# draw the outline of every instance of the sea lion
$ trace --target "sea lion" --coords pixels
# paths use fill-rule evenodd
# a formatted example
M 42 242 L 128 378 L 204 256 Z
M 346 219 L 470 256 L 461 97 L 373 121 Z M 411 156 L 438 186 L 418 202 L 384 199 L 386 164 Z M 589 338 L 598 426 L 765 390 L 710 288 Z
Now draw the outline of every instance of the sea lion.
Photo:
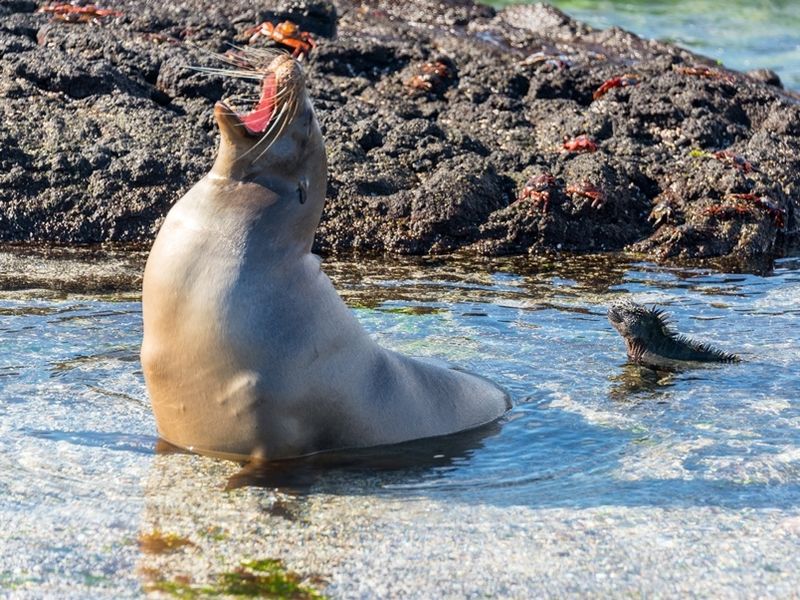
M 511 406 L 507 392 L 482 377 L 417 361 L 380 347 L 371 339 L 336 292 L 311 249 L 325 200 L 327 169 L 324 142 L 298 62 L 283 54 L 257 72 L 262 81 L 261 98 L 252 112 L 240 114 L 221 101 L 213 110 L 221 134 L 218 154 L 211 171 L 180 199 L 167 215 L 148 258 L 143 283 L 144 338 L 140 357 L 160 436 L 170 443 L 197 452 L 233 458 L 283 459 L 336 449 L 376 446 L 453 433 L 483 425 L 500 417 Z

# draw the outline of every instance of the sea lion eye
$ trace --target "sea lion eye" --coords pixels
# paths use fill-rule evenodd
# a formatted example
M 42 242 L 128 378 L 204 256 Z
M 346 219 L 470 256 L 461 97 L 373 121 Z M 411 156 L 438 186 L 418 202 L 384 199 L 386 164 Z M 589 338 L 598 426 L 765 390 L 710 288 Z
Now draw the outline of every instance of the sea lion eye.
M 299 202 L 302 206 L 306 201 L 306 186 L 305 182 L 301 180 L 298 184 L 297 190 L 299 198 Z

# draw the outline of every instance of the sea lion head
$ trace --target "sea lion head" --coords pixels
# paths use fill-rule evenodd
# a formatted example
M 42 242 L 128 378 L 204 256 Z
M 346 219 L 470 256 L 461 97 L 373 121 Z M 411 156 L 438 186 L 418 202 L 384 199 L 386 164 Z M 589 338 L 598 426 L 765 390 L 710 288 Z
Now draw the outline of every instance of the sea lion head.
M 270 212 L 283 214 L 283 220 L 293 221 L 312 237 L 320 218 L 326 190 L 327 168 L 324 141 L 306 86 L 304 73 L 299 63 L 287 54 L 269 55 L 271 61 L 265 66 L 260 67 L 255 64 L 263 55 L 250 56 L 245 54 L 244 59 L 251 68 L 242 72 L 248 78 L 261 80 L 259 101 L 249 110 L 239 111 L 226 101 L 216 102 L 214 115 L 220 131 L 220 143 L 217 157 L 209 176 L 242 187 L 260 186 L 267 191 L 268 203 L 277 204 Z

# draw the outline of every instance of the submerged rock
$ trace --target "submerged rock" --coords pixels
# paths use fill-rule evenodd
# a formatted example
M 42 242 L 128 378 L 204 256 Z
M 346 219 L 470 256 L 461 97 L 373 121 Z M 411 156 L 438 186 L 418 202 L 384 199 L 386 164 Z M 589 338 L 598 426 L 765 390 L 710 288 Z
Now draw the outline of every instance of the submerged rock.
M 771 259 L 798 245 L 797 213 L 800 206 L 800 102 L 767 72 L 736 73 L 673 45 L 641 39 L 621 29 L 595 30 L 546 5 L 516 6 L 500 11 L 464 0 L 396 2 L 287 1 L 264 2 L 189 0 L 173 2 L 108 1 L 124 15 L 88 23 L 56 22 L 36 11 L 36 3 L 0 0 L 0 240 L 81 243 L 151 240 L 171 204 L 209 169 L 217 145 L 210 107 L 222 96 L 257 93 L 253 84 L 186 70 L 187 65 L 214 64 L 208 55 L 245 42 L 242 32 L 261 21 L 291 19 L 313 34 L 318 44 L 307 63 L 310 86 L 328 145 L 330 178 L 328 200 L 316 243 L 318 252 L 362 251 L 419 254 L 461 251 L 486 255 L 632 249 L 660 261 L 693 258 Z M 546 190 L 525 188 L 535 178 L 547 177 Z

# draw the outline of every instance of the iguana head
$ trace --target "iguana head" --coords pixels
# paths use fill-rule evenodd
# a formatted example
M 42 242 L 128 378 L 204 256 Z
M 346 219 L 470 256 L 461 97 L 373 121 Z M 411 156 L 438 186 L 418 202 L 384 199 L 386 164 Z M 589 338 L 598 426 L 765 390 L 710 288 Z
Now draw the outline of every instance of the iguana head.
M 638 357 L 645 349 L 651 349 L 667 338 L 672 338 L 675 334 L 670 330 L 664 313 L 655 307 L 649 308 L 627 299 L 613 303 L 608 310 L 608 320 L 625 341 L 630 358 Z

